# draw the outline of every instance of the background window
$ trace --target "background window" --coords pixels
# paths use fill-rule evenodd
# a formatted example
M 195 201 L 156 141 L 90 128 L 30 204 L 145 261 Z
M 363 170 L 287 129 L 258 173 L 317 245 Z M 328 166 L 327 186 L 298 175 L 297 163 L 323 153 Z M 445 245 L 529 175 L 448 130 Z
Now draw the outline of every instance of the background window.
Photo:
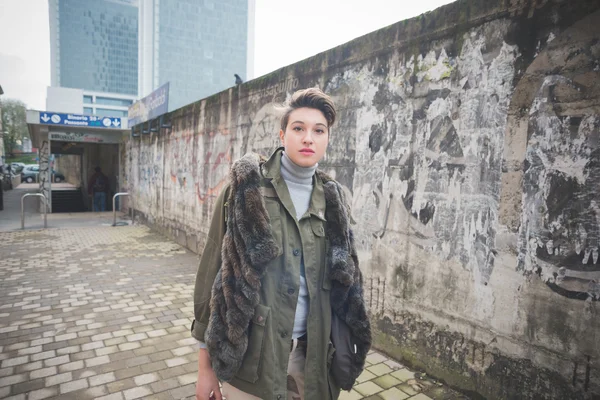
M 108 105 L 115 106 L 128 106 L 132 104 L 131 100 L 122 99 L 118 99 L 105 97 L 101 97 L 97 96 L 96 99 L 96 104 Z
M 97 108 L 96 110 L 96 114 L 101 116 L 120 117 L 127 117 L 128 113 L 127 111 L 123 110 L 113 110 L 109 109 Z

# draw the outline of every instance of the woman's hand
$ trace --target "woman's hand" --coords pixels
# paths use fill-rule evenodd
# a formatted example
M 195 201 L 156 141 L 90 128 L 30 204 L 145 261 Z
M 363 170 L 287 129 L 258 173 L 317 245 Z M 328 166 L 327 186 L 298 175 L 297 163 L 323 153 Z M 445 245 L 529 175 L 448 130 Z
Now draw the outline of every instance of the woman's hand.
M 199 349 L 198 376 L 196 386 L 196 400 L 223 400 L 219 385 L 219 382 L 213 369 L 210 363 L 210 358 L 206 349 Z

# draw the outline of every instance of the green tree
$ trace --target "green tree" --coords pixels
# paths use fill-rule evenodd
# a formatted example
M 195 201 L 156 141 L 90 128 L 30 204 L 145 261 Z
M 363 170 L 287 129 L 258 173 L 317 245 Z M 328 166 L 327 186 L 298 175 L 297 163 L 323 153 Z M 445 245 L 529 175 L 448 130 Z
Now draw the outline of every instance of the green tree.
M 24 103 L 17 100 L 8 99 L 0 102 L 2 125 L 4 144 L 5 151 L 7 155 L 13 155 L 15 149 L 18 145 L 19 141 L 22 143 L 23 139 L 29 137 L 26 121 L 26 107 Z

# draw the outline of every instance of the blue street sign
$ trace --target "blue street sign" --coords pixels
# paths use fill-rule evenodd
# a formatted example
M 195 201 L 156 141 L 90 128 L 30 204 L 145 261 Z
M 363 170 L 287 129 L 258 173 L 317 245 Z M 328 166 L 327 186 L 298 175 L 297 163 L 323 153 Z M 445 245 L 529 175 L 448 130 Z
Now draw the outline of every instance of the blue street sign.
M 80 127 L 108 128 L 117 129 L 121 127 L 121 118 L 117 117 L 106 117 L 86 115 L 69 114 L 46 112 L 40 112 L 40 124 L 53 125 L 58 125 Z

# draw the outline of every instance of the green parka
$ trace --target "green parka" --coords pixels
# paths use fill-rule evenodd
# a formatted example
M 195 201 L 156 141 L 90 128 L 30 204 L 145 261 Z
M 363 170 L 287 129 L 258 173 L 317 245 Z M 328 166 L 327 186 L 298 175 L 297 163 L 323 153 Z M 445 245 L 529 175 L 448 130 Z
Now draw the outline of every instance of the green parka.
M 300 265 L 303 257 L 309 296 L 309 311 L 307 323 L 308 342 L 305 369 L 305 399 L 338 399 L 339 389 L 330 375 L 329 367 L 334 350 L 330 340 L 332 312 L 330 297 L 332 285 L 326 266 L 327 243 L 325 236 L 325 199 L 323 182 L 316 173 L 313 179 L 313 190 L 308 211 L 297 221 L 293 204 L 286 184 L 280 173 L 281 163 L 281 149 L 273 154 L 261 167 L 262 180 L 261 187 L 274 238 L 282 253 L 266 266 L 266 272 L 261 281 L 260 302 L 250 323 L 248 347 L 239 370 L 229 383 L 241 390 L 265 400 L 281 400 L 287 398 L 287 369 L 290 346 L 300 282 Z M 210 305 L 212 287 L 222 262 L 222 244 L 226 229 L 227 201 L 231 189 L 228 184 L 219 196 L 216 202 L 205 248 L 202 254 L 196 278 L 194 297 L 194 321 L 192 325 L 192 336 L 203 342 L 211 314 Z

